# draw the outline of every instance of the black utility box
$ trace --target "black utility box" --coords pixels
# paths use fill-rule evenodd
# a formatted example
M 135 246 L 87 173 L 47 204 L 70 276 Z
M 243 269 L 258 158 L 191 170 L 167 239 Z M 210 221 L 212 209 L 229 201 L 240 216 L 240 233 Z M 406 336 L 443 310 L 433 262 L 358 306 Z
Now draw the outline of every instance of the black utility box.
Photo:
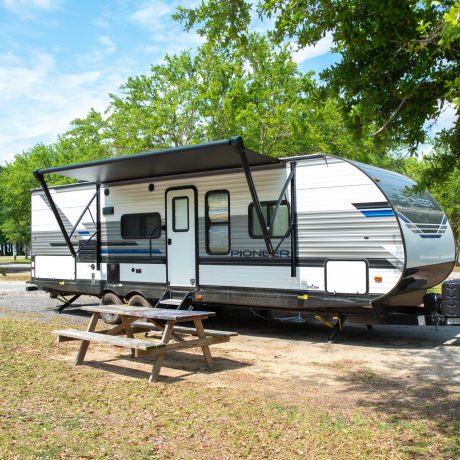
M 456 317 L 460 317 L 460 279 L 453 279 L 445 281 L 442 285 L 442 314 Z
M 107 282 L 110 284 L 118 284 L 120 281 L 120 264 L 118 263 L 108 263 L 107 266 Z

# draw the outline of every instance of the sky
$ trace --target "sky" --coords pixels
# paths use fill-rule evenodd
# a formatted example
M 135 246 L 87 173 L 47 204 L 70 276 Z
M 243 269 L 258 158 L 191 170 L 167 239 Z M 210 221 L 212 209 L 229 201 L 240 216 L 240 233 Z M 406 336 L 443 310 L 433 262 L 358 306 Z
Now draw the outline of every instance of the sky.
M 155 0 L 146 1 L 124 0 L 0 0 L 0 165 L 13 159 L 14 155 L 30 148 L 37 143 L 53 143 L 59 133 L 64 133 L 73 119 L 86 116 L 90 109 L 104 111 L 108 104 L 108 93 L 117 93 L 119 86 L 131 76 L 149 72 L 150 66 L 160 62 L 165 54 L 198 47 L 203 39 L 196 34 L 183 31 L 182 26 L 170 18 L 178 5 L 191 5 L 190 1 L 177 1 Z M 296 54 L 295 60 L 307 70 L 319 70 L 334 62 L 334 58 L 329 51 L 331 42 L 328 36 L 322 43 Z M 260 30 L 269 25 L 259 24 Z
M 198 0 L 0 0 L 0 165 L 12 160 L 14 155 L 41 143 L 53 143 L 59 134 L 65 132 L 73 119 L 86 116 L 91 108 L 102 112 L 107 108 L 110 93 L 117 93 L 120 86 L 131 76 L 148 73 L 151 65 L 160 63 L 164 55 L 198 47 L 204 40 L 195 33 L 184 31 L 181 25 L 170 19 L 177 6 L 190 6 Z M 330 52 L 332 39 L 327 35 L 316 47 L 308 47 L 295 53 L 294 58 L 302 71 L 312 70 L 318 73 L 339 58 Z M 255 29 L 265 31 L 271 24 L 256 22 Z

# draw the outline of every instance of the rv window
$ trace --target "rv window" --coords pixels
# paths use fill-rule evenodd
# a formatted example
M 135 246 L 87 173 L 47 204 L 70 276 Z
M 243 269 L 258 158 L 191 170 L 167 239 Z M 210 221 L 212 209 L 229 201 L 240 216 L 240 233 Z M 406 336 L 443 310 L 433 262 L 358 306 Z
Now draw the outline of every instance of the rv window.
M 121 236 L 125 239 L 155 239 L 161 237 L 161 217 L 159 213 L 144 213 L 142 214 L 126 214 L 121 217 Z
M 229 253 L 230 249 L 230 199 L 229 192 L 225 190 L 211 191 L 206 194 L 205 201 L 206 227 L 206 252 L 209 254 L 217 254 L 224 255 Z
M 270 232 L 270 237 L 275 238 L 281 238 L 285 235 L 289 228 L 289 207 L 286 201 L 282 201 L 279 207 Z M 262 232 L 253 202 L 249 206 L 249 234 L 251 238 L 262 238 Z M 276 201 L 272 201 L 268 202 L 261 202 L 262 212 L 265 222 L 269 223 L 271 219 L 276 206 Z
M 185 232 L 189 230 L 189 206 L 188 197 L 177 197 L 173 198 L 173 231 L 178 232 Z

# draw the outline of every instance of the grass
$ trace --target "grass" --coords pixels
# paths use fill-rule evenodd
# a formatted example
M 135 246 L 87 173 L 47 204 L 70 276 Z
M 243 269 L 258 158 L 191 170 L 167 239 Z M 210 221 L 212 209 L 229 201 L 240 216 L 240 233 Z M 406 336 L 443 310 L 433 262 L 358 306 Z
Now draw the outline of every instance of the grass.
M 22 263 L 26 264 L 31 262 L 31 259 L 27 258 L 26 257 L 22 255 L 18 255 L 15 261 L 13 256 L 0 256 L 0 264 L 16 263 L 20 264 Z
M 148 384 L 147 379 L 128 379 L 88 366 L 72 367 L 70 363 L 55 358 L 63 353 L 73 353 L 77 348 L 76 343 L 56 344 L 50 332 L 53 328 L 67 326 L 61 321 L 55 320 L 49 323 L 27 319 L 22 314 L 12 317 L 0 317 L 0 458 L 5 459 L 94 459 L 253 458 L 368 459 L 459 458 L 458 424 L 436 421 L 427 414 L 416 418 L 410 413 L 402 413 L 397 417 L 366 407 L 334 408 L 334 401 L 313 397 L 303 402 L 294 396 L 291 401 L 279 401 L 270 396 L 251 391 L 251 385 L 212 387 L 213 374 L 209 375 L 209 385 L 197 384 L 191 379 L 169 383 Z M 368 373 L 361 378 L 374 380 L 375 376 Z M 306 398 L 310 389 L 305 388 Z
M 29 281 L 31 278 L 30 272 L 26 272 L 28 273 L 8 273 L 5 275 L 0 275 L 0 283 L 4 281 Z

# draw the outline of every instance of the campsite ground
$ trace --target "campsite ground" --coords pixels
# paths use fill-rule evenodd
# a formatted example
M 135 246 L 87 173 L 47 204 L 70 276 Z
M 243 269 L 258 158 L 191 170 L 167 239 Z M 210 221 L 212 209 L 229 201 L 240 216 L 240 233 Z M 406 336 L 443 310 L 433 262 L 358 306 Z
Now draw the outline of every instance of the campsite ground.
M 460 454 L 459 422 L 460 416 L 460 329 L 421 327 L 376 327 L 370 333 L 363 327 L 346 327 L 333 344 L 326 344 L 328 330 L 319 324 L 285 325 L 270 323 L 241 312 L 223 310 L 207 326 L 220 329 L 236 330 L 241 334 L 229 343 L 212 346 L 217 369 L 208 371 L 199 352 L 177 353 L 166 358 L 160 384 L 148 384 L 147 379 L 151 366 L 148 358 L 132 360 L 125 351 L 91 344 L 85 366 L 74 368 L 72 362 L 77 347 L 76 343 L 56 344 L 49 331 L 70 323 L 83 329 L 89 318 L 74 308 L 61 316 L 56 314 L 57 301 L 40 292 L 27 293 L 3 290 L 10 282 L 2 282 L 0 290 L 0 394 L 8 396 L 0 398 L 0 458 L 367 458 L 458 458 Z M 93 303 L 95 298 L 80 298 L 81 303 Z

